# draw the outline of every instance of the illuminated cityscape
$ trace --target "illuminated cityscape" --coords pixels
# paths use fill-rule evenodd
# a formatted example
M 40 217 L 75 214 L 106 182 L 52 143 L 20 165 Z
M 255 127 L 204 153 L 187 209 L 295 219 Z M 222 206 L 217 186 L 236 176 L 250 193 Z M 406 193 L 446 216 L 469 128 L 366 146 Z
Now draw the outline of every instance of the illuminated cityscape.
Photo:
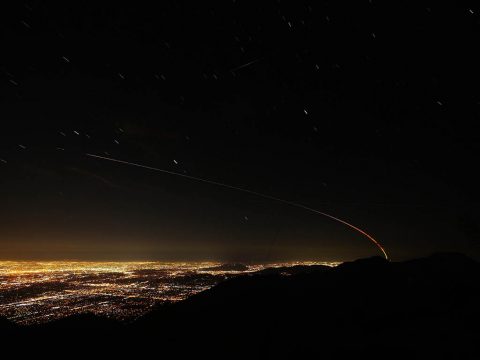
M 140 316 L 159 303 L 178 301 L 211 287 L 223 280 L 242 274 L 256 272 L 267 268 L 300 265 L 323 265 L 334 266 L 338 264 L 334 262 L 297 262 L 249 265 L 225 265 L 213 262 L 187 262 L 183 263 L 155 262 L 85 262 L 63 261 L 42 262 L 26 261 L 1 261 L 0 266 L 0 315 L 20 324 L 30 324 L 46 322 L 76 314 L 91 313 L 121 320 L 132 320 Z

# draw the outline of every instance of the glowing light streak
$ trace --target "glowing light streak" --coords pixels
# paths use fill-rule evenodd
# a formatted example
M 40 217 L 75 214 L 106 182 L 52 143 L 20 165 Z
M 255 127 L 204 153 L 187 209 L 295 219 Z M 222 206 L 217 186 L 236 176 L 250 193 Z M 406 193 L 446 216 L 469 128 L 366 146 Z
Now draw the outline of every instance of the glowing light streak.
M 171 175 L 178 176 L 188 179 L 206 183 L 242 192 L 268 199 L 306 210 L 323 216 L 347 226 L 359 233 L 371 241 L 382 253 L 387 261 L 389 258 L 383 246 L 372 236 L 360 228 L 344 220 L 329 214 L 298 203 L 286 200 L 265 194 L 242 188 L 206 179 L 163 169 L 126 161 L 113 158 L 86 153 L 87 156 L 118 163 L 146 169 Z

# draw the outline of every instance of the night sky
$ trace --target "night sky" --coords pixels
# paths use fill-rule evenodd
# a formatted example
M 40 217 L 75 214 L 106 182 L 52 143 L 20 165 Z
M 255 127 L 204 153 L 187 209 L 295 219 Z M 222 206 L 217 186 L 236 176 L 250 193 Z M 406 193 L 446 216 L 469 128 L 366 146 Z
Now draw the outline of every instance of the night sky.
M 435 1 L 282 1 L 237 1 L 158 1 L 154 8 L 137 3 L 18 1 L 13 5 L 1 4 L 0 113 L 0 259 L 169 260 L 342 260 L 381 254 L 369 240 L 341 224 L 297 208 L 220 187 L 86 156 L 96 154 L 229 184 L 309 206 L 350 221 L 379 239 L 395 261 L 441 251 L 457 251 L 480 257 L 480 215 L 477 167 L 480 135 L 475 126 L 480 116 L 479 63 L 480 7 L 457 1 L 444 6 Z

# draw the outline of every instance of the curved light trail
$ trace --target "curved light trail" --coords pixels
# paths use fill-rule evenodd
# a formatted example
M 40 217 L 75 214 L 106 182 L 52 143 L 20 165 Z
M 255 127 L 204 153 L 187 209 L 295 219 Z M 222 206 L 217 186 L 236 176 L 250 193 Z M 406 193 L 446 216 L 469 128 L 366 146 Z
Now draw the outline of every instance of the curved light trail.
M 360 228 L 341 219 L 329 214 L 306 206 L 301 204 L 257 192 L 250 190 L 222 183 L 214 181 L 167 170 L 140 164 L 117 159 L 88 153 L 85 154 L 90 157 L 109 161 L 142 168 L 167 174 L 181 177 L 222 187 L 235 190 L 254 195 L 267 199 L 290 205 L 299 208 L 318 214 L 345 225 L 361 234 L 371 241 L 382 253 L 387 261 L 389 258 L 384 248 L 376 239 Z

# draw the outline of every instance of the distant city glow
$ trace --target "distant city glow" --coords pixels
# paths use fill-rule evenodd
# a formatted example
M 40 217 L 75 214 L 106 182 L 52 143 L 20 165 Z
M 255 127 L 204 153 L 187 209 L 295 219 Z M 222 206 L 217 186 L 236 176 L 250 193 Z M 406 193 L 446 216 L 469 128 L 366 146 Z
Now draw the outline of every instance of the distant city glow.
M 20 324 L 41 323 L 81 313 L 92 313 L 122 320 L 129 320 L 137 318 L 159 303 L 179 301 L 207 289 L 228 278 L 269 268 L 287 267 L 297 265 L 316 265 L 337 266 L 339 262 L 293 262 L 249 265 L 224 266 L 220 263 L 210 262 L 88 262 L 62 261 L 41 262 L 29 261 L 0 261 L 0 315 Z

